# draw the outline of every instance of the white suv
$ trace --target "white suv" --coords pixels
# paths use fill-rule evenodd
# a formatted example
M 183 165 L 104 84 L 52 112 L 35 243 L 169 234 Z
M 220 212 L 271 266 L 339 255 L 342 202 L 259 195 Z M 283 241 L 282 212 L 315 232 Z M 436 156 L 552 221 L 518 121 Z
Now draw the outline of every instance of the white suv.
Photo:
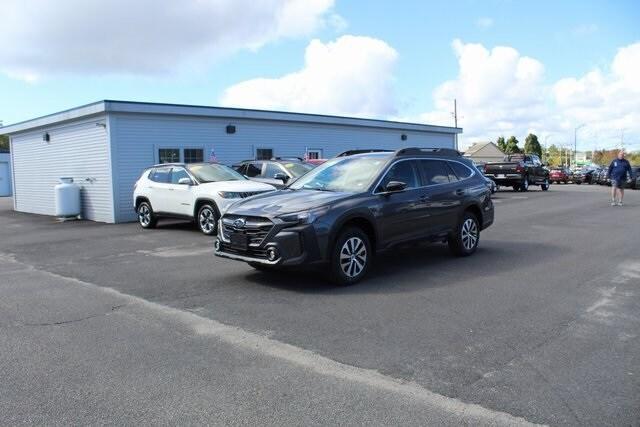
M 249 180 L 245 177 L 227 166 L 207 163 L 195 163 L 193 164 L 161 164 L 145 170 L 134 186 L 133 201 L 140 225 L 144 228 L 154 228 L 159 217 L 185 218 L 196 222 L 203 234 L 212 235 L 216 233 L 217 221 L 230 205 L 243 198 L 266 192 L 276 190 L 272 185 Z

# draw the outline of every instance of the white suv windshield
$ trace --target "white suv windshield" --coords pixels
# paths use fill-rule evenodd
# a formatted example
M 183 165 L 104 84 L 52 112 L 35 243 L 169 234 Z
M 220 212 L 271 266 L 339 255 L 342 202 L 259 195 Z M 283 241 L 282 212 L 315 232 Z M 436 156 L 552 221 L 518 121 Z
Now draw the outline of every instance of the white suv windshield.
M 232 169 L 224 165 L 214 164 L 192 164 L 187 166 L 190 172 L 202 183 L 224 181 L 247 180 L 244 176 Z
M 379 174 L 381 170 L 387 162 L 388 156 L 374 156 L 369 157 L 343 157 L 333 159 L 319 166 L 306 174 L 289 186 L 292 189 L 307 189 L 325 191 L 348 192 L 358 193 L 366 191 L 371 185 L 373 181 Z

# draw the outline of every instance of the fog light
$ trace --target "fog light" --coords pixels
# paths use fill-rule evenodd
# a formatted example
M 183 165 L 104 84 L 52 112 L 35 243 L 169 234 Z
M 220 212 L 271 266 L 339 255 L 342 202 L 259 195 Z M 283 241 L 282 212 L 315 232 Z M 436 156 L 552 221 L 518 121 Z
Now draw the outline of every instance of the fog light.
M 267 257 L 269 261 L 274 261 L 276 260 L 278 256 L 278 252 L 277 249 L 272 247 L 267 250 Z
M 219 239 L 216 239 L 214 245 L 215 250 L 218 251 L 220 250 L 221 245 Z

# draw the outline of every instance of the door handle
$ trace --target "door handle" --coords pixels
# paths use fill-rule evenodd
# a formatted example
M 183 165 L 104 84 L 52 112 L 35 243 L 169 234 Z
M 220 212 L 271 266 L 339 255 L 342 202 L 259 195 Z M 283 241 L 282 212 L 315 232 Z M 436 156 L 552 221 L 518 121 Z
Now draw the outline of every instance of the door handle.
M 461 196 L 465 194 L 465 190 L 463 189 L 457 189 L 455 192 L 455 194 Z
M 428 195 L 422 195 L 421 197 L 420 195 L 420 200 L 423 201 L 429 200 L 430 198 L 430 196 Z

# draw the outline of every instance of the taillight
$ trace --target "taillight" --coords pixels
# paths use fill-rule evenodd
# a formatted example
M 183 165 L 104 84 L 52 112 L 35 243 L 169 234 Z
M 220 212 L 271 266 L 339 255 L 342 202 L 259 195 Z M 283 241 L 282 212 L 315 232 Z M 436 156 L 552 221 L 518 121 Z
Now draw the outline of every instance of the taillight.
M 516 167 L 516 172 L 524 172 L 524 168 L 522 164 L 518 164 Z
M 483 167 L 483 172 L 486 173 L 487 173 L 488 169 L 488 167 L 486 163 Z

